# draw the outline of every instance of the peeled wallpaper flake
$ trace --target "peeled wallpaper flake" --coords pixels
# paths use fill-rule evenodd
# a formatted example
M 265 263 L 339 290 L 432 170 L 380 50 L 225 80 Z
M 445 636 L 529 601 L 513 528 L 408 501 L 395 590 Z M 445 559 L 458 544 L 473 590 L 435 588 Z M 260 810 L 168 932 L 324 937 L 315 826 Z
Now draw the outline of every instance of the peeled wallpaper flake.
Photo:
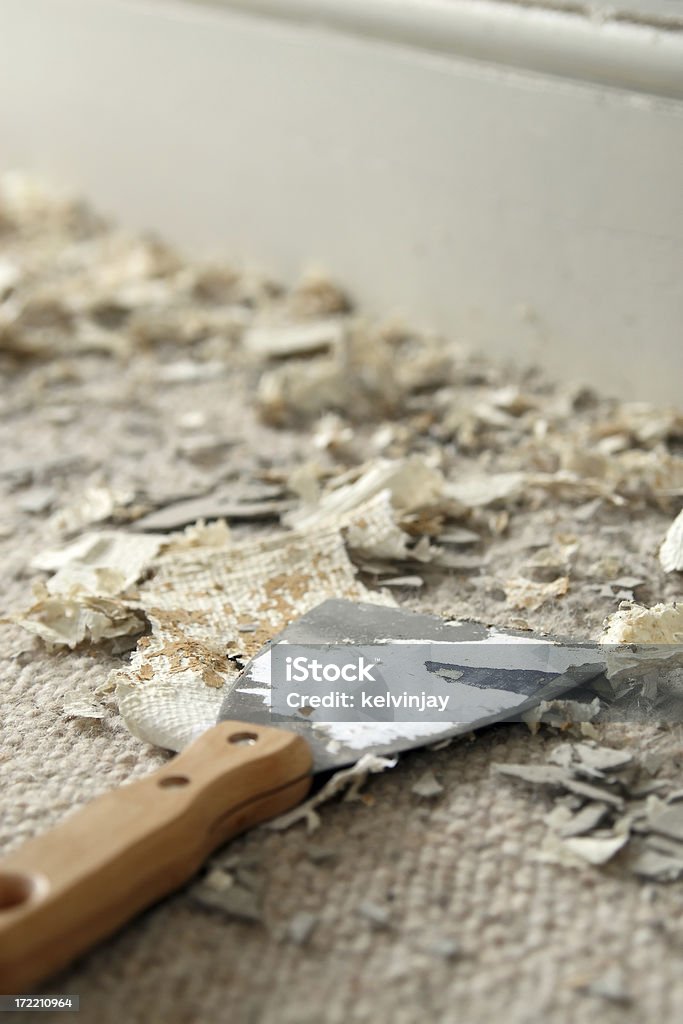
M 313 832 L 319 827 L 320 821 L 317 808 L 340 793 L 345 791 L 345 800 L 354 800 L 370 774 L 382 772 L 397 765 L 397 758 L 389 758 L 367 753 L 362 755 L 354 765 L 336 772 L 314 796 L 283 815 L 268 823 L 267 827 L 276 830 L 284 830 L 301 821 L 305 821 L 309 832 Z
M 683 571 L 683 511 L 682 509 L 677 518 L 673 521 L 659 550 L 659 557 L 660 563 L 665 572 Z
M 54 595 L 60 594 L 72 596 L 81 593 L 102 597 L 112 597 L 122 593 L 137 581 L 159 552 L 165 540 L 161 537 L 111 530 L 87 533 L 65 546 L 41 553 L 31 563 L 33 567 L 55 572 L 46 585 L 47 591 Z
M 389 594 L 368 591 L 357 579 L 339 530 L 321 527 L 304 535 L 292 531 L 224 548 L 191 548 L 160 555 L 154 576 L 139 586 L 139 603 L 152 627 L 151 636 L 142 637 L 128 667 L 112 674 L 120 710 L 128 729 L 141 739 L 177 751 L 216 720 L 223 699 L 243 664 L 288 623 L 330 596 L 384 604 L 394 604 Z

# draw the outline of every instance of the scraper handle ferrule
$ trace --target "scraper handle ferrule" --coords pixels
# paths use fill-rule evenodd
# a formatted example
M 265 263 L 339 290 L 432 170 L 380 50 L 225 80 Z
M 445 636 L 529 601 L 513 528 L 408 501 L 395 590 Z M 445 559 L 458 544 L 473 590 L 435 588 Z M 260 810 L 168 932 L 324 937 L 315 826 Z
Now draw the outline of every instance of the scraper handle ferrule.
M 33 839 L 0 861 L 0 993 L 22 993 L 58 970 L 152 904 L 187 883 L 213 850 L 234 836 L 297 805 L 306 796 L 311 782 L 312 757 L 305 739 L 289 731 L 237 722 L 222 722 L 207 731 L 151 776 L 104 794 L 71 815 L 52 830 Z

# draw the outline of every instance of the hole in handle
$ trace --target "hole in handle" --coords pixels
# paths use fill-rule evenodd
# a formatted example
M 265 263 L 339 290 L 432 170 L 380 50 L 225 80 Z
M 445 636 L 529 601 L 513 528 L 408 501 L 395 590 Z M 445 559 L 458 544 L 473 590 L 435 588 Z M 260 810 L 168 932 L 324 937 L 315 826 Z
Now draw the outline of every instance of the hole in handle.
M 258 736 L 256 733 L 244 731 L 246 732 L 239 732 L 231 734 L 228 738 L 228 743 L 239 745 L 252 745 L 257 742 Z
M 167 775 L 158 781 L 158 786 L 161 788 L 176 788 L 185 786 L 190 783 L 190 778 L 185 775 Z
M 4 874 L 0 873 L 0 911 L 12 909 L 28 901 L 34 893 L 35 887 L 33 879 L 29 876 L 8 873 Z

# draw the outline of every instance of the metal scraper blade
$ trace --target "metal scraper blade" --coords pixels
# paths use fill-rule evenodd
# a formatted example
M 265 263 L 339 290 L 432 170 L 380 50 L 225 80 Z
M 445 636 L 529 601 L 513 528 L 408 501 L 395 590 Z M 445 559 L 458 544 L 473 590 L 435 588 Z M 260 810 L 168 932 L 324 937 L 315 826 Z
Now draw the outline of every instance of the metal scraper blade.
M 331 599 L 314 608 L 283 630 L 250 661 L 233 684 L 221 708 L 219 720 L 236 720 L 291 729 L 302 735 L 311 747 L 315 771 L 325 771 L 355 763 L 364 753 L 393 754 L 456 736 L 495 722 L 516 719 L 542 701 L 555 699 L 603 672 L 604 660 L 598 646 L 499 630 L 472 623 L 460 623 L 380 605 Z M 309 708 L 287 712 L 273 697 L 283 690 L 283 654 L 288 650 L 321 652 L 324 657 L 360 649 L 381 651 L 381 678 L 376 690 L 386 683 L 395 692 L 414 694 L 437 686 L 449 697 L 448 713 L 432 721 L 416 713 L 412 720 L 400 719 L 388 712 L 379 720 L 368 720 L 368 715 L 353 711 L 354 720 L 328 720 L 324 711 L 313 714 Z

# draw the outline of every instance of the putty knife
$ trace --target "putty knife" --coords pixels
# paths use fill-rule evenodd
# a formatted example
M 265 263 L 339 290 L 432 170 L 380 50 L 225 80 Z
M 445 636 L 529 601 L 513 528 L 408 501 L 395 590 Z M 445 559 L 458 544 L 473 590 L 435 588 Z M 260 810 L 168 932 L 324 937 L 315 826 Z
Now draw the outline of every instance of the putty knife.
M 0 862 L 0 991 L 17 994 L 37 984 L 159 899 L 186 884 L 212 851 L 234 836 L 295 806 L 307 796 L 314 774 L 353 764 L 363 753 L 395 753 L 518 716 L 541 701 L 555 698 L 603 671 L 599 651 L 590 647 L 495 631 L 479 625 L 457 623 L 377 605 L 329 599 L 295 622 L 266 646 L 238 677 L 221 707 L 220 720 L 154 774 L 95 799 L 52 830 L 32 840 Z M 375 703 L 370 711 L 360 705 L 331 723 L 326 717 L 334 712 L 311 708 L 311 699 L 294 692 L 313 684 L 296 682 L 310 663 L 359 663 L 362 650 L 361 679 L 348 682 L 349 693 Z M 425 713 L 381 705 L 392 691 L 401 700 L 437 691 L 446 695 L 449 707 L 426 720 Z M 284 680 L 286 659 L 297 652 L 302 659 L 291 683 Z M 340 691 L 337 683 L 322 682 L 319 692 Z M 288 711 L 291 692 L 299 705 Z

